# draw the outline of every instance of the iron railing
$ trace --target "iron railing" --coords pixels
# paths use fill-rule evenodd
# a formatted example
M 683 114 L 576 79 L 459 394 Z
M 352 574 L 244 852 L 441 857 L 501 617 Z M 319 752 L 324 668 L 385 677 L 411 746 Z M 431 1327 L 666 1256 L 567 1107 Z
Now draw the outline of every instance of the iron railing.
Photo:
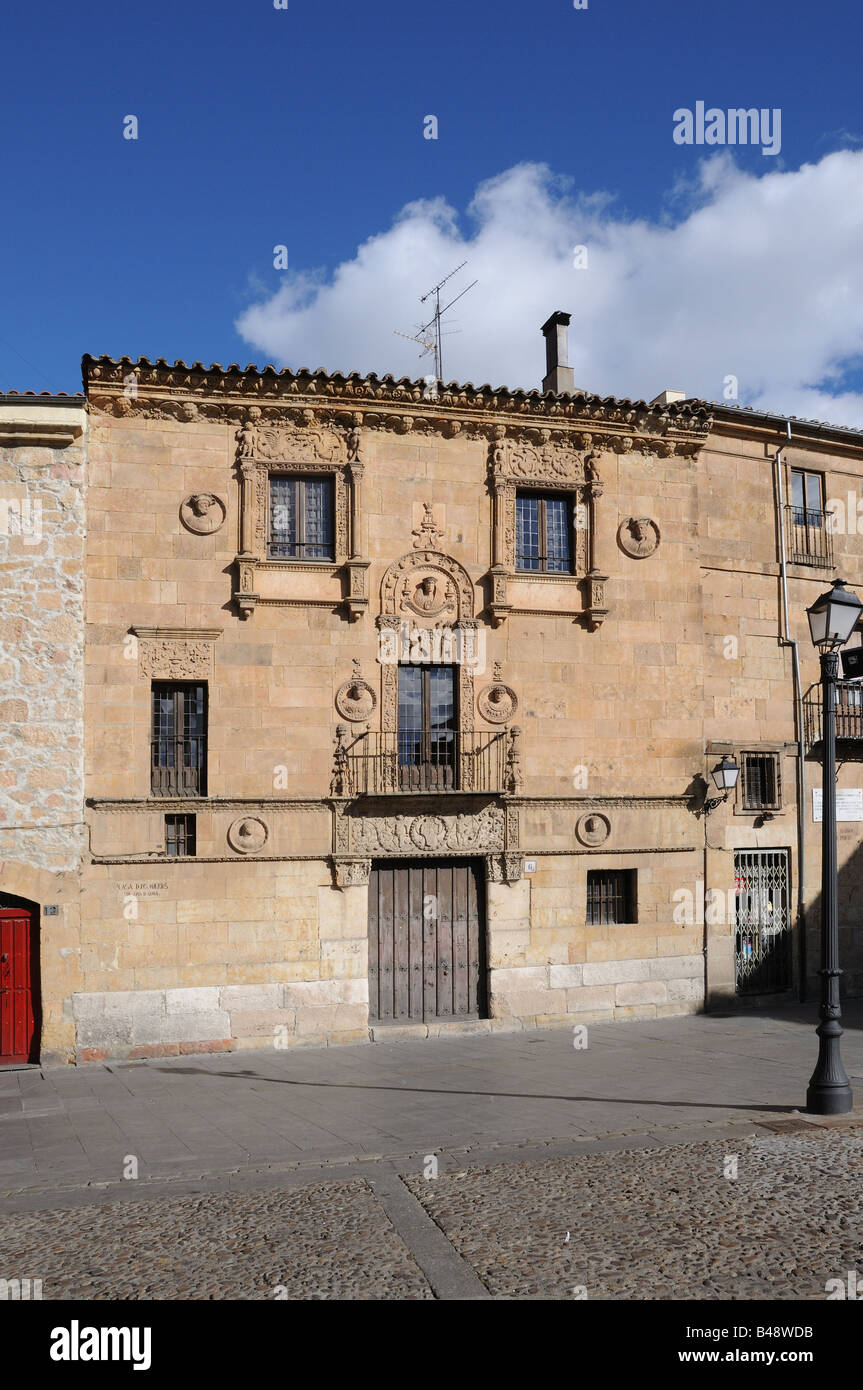
M 835 736 L 837 740 L 863 740 L 863 683 L 855 681 L 843 682 L 835 683 Z M 811 688 L 804 698 L 804 717 L 806 741 L 811 746 L 822 741 L 822 687 L 818 685 Z
M 792 563 L 822 568 L 833 568 L 833 552 L 831 524 L 832 513 L 794 505 L 785 505 L 786 516 L 787 560 Z
M 512 741 L 506 728 L 494 733 L 467 733 L 439 728 L 393 732 L 369 731 L 361 733 L 344 747 L 344 795 L 471 792 L 501 792 L 505 790 L 507 751 Z
M 157 797 L 186 797 L 206 795 L 206 736 L 186 737 L 152 737 L 151 742 L 151 795 Z

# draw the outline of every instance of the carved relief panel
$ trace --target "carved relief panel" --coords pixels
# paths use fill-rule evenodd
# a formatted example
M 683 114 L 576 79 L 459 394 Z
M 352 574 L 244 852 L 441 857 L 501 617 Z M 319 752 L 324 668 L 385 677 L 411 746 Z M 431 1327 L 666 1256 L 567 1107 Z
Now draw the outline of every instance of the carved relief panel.
M 207 680 L 213 678 L 213 643 L 221 634 L 221 630 L 164 629 L 138 627 L 131 629 L 137 639 L 138 673 L 140 680 Z

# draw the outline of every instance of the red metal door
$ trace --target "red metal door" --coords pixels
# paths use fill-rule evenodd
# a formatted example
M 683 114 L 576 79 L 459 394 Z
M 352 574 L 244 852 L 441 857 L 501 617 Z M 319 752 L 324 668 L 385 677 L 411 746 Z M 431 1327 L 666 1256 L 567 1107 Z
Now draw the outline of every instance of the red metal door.
M 0 1063 L 25 1062 L 31 1060 L 36 1046 L 33 992 L 33 972 L 31 966 L 34 943 L 32 937 L 30 912 L 23 908 L 0 908 Z

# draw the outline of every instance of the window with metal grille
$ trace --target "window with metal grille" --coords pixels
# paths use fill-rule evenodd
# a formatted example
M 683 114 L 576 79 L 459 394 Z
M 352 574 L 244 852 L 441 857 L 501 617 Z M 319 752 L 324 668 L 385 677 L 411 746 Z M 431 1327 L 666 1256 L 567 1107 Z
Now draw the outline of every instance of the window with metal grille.
M 167 814 L 165 818 L 165 852 L 167 857 L 182 856 L 196 856 L 196 816 L 192 814 Z
M 269 558 L 308 560 L 330 560 L 334 559 L 333 540 L 333 483 L 330 477 L 320 478 L 280 475 L 271 475 L 269 482 L 270 509 L 269 516 L 268 554 Z
M 741 757 L 741 770 L 742 806 L 744 810 L 781 809 L 781 785 L 779 755 L 775 753 L 742 752 Z
M 623 870 L 587 870 L 587 906 L 586 919 L 587 925 L 622 924 L 633 924 L 637 921 L 636 904 L 636 869 Z
M 516 570 L 533 572 L 567 573 L 572 571 L 571 526 L 571 505 L 569 497 L 521 492 L 516 493 Z
M 206 731 L 207 723 L 206 684 L 152 682 L 151 795 L 163 797 L 206 796 Z

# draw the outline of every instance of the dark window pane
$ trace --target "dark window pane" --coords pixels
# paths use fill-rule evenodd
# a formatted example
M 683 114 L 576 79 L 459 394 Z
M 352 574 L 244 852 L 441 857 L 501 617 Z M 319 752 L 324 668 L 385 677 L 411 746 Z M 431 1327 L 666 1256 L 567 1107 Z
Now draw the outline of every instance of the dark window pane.
M 330 491 L 330 484 L 327 480 L 306 480 L 303 485 L 305 496 L 305 558 L 328 558 L 331 553 L 331 514 L 329 505 Z
M 333 545 L 333 490 L 331 478 L 306 478 L 283 475 L 270 475 L 270 514 L 268 552 L 270 558 L 293 559 L 332 559 L 334 554 Z
M 743 787 L 743 809 L 771 808 L 777 806 L 779 799 L 779 772 L 777 755 L 744 753 L 742 757 Z
M 523 494 L 516 495 L 516 568 L 521 571 L 538 572 L 571 572 L 571 505 L 568 497 Z
M 588 925 L 631 924 L 636 921 L 635 883 L 635 870 L 590 870 L 587 875 L 586 921 Z
M 167 857 L 182 856 L 194 856 L 196 852 L 196 817 L 192 814 L 181 814 L 177 815 L 165 815 L 165 849 Z
M 796 508 L 803 509 L 804 505 L 804 474 L 797 471 L 792 471 L 792 505 Z
M 539 549 L 539 499 L 535 497 L 516 496 L 516 567 L 525 570 L 540 570 Z

